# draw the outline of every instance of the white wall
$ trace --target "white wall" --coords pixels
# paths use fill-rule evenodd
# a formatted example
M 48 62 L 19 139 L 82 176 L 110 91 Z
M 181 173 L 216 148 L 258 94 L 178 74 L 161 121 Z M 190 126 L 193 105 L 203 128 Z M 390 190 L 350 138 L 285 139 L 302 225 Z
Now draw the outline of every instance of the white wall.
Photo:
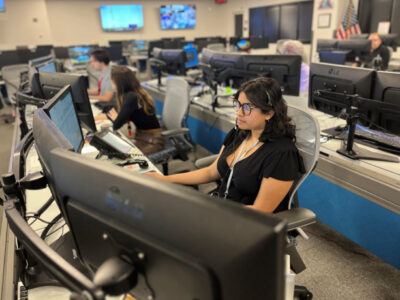
M 31 45 L 51 43 L 57 45 L 89 44 L 96 43 L 106 45 L 109 40 L 136 39 L 157 39 L 163 37 L 183 36 L 188 40 L 203 36 L 223 36 L 228 37 L 234 35 L 234 14 L 243 13 L 244 19 L 244 35 L 247 36 L 249 31 L 249 8 L 287 3 L 299 2 L 303 0 L 230 0 L 224 4 L 215 4 L 215 0 L 200 0 L 180 1 L 180 3 L 197 4 L 197 23 L 195 29 L 173 30 L 160 30 L 159 7 L 164 4 L 178 3 L 178 0 L 121 0 L 114 2 L 119 4 L 130 3 L 143 4 L 144 22 L 144 28 L 137 31 L 116 33 L 102 31 L 100 24 L 99 5 L 114 3 L 110 0 L 5 0 L 6 12 L 0 14 L 0 49 L 11 49 L 18 45 Z M 313 37 L 314 42 L 317 38 L 330 38 L 334 29 L 336 29 L 347 5 L 347 0 L 331 0 L 334 9 L 328 10 L 318 10 L 319 0 L 314 0 Z M 331 13 L 331 27 L 327 29 L 318 29 L 316 21 L 319 13 Z M 271 44 L 265 53 L 275 53 L 275 45 Z M 310 46 L 306 46 L 306 51 L 310 54 Z M 358 0 L 353 1 L 357 6 Z M 37 22 L 32 21 L 36 18 Z
M 47 14 L 46 3 L 44 0 L 5 0 L 6 12 L 4 13 L 0 13 L 0 49 L 11 49 L 18 45 L 27 45 L 48 44 L 52 42 L 50 27 Z

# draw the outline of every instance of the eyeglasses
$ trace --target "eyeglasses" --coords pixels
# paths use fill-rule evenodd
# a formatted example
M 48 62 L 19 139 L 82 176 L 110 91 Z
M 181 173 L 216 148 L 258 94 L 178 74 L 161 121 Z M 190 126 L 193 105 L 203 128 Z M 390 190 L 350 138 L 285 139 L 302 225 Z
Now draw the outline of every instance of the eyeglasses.
M 253 106 L 249 103 L 245 103 L 241 104 L 237 99 L 233 99 L 233 103 L 236 110 L 237 112 L 241 107 L 243 115 L 248 116 L 251 114 L 251 110 L 257 107 Z

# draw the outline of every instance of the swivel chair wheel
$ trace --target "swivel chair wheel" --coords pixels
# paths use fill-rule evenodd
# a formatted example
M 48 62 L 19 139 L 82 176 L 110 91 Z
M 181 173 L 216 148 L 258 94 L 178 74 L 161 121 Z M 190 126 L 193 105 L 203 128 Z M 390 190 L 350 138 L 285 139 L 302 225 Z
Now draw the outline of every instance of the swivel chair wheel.
M 313 298 L 313 294 L 304 286 L 302 286 L 296 285 L 294 291 L 294 299 L 305 300 L 310 300 Z

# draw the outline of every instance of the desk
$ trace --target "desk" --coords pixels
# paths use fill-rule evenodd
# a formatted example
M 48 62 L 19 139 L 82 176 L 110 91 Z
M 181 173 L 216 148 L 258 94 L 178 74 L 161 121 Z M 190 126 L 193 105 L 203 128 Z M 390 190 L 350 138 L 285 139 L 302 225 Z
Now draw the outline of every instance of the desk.
M 302 206 L 312 209 L 316 213 L 320 220 L 394 266 L 400 269 L 400 213 L 400 164 L 365 160 L 357 161 L 344 157 L 336 152 L 340 145 L 339 141 L 332 140 L 321 145 L 319 161 L 315 170 L 300 188 L 299 195 Z M 211 101 L 211 95 L 205 95 L 199 98 L 194 97 L 189 111 L 188 124 L 193 141 L 204 147 L 213 153 L 217 153 L 227 132 L 234 126 L 235 114 L 233 109 L 221 108 L 213 112 L 210 107 Z M 342 119 L 337 119 L 320 112 L 306 108 L 308 95 L 302 95 L 298 97 L 284 96 L 289 105 L 298 106 L 309 110 L 319 121 L 321 130 L 345 123 Z M 142 84 L 155 100 L 157 113 L 161 113 L 165 94 L 165 87 L 158 88 L 156 79 Z M 200 88 L 196 87 L 193 92 L 193 97 Z

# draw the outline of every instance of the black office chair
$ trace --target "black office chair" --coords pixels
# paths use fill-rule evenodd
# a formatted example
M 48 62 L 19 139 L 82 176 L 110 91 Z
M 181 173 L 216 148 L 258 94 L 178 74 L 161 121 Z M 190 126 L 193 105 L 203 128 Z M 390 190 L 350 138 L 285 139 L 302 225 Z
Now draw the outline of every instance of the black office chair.
M 161 164 L 165 175 L 168 174 L 168 161 L 172 158 L 176 158 L 185 161 L 188 159 L 187 153 L 192 150 L 193 146 L 189 141 L 187 137 L 189 133 L 189 129 L 184 127 L 183 125 L 190 103 L 190 87 L 184 78 L 174 77 L 167 79 L 166 90 L 166 95 L 162 115 L 163 128 L 165 129 L 162 133 L 165 142 L 165 146 L 163 150 L 148 155 L 148 158 L 155 164 Z

